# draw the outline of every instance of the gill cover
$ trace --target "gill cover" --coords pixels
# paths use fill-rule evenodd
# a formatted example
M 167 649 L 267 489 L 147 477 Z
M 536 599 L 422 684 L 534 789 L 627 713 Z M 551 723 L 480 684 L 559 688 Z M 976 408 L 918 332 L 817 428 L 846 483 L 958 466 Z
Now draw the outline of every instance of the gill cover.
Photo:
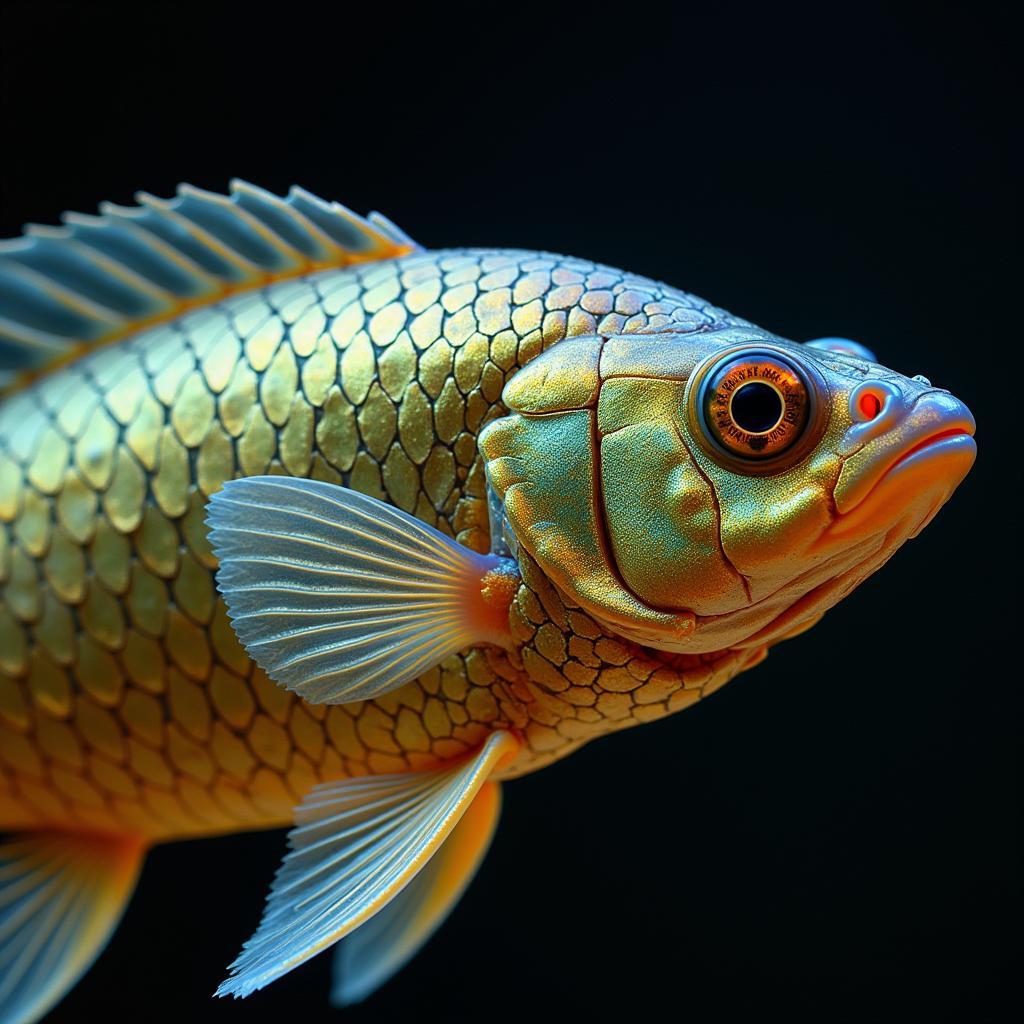
M 602 389 L 602 366 L 606 345 L 604 338 L 585 336 L 565 341 L 521 370 L 506 387 L 503 398 L 513 413 L 489 425 L 479 438 L 490 484 L 503 502 L 508 524 L 517 539 L 562 590 L 617 631 L 647 644 L 666 639 L 682 647 L 694 629 L 694 616 L 687 611 L 661 611 L 646 603 L 626 585 L 607 546 L 601 499 L 602 480 L 595 468 L 599 463 L 598 404 Z

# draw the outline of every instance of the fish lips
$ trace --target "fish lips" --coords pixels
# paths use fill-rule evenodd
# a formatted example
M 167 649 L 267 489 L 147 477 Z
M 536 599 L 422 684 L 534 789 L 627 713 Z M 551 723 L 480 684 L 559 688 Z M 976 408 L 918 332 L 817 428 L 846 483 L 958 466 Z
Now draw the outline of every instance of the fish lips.
M 837 511 L 843 518 L 858 509 L 888 513 L 917 504 L 926 505 L 924 520 L 948 498 L 970 470 L 976 457 L 975 421 L 967 406 L 945 391 L 930 391 L 921 396 L 902 420 L 893 429 L 874 439 L 845 460 L 833 493 Z

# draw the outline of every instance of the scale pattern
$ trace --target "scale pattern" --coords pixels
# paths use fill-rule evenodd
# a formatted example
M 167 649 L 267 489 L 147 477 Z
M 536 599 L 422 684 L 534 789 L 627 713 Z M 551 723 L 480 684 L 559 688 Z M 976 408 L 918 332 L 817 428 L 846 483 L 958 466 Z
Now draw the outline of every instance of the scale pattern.
M 518 728 L 527 742 L 512 775 L 542 766 L 592 736 L 678 709 L 741 669 L 739 657 L 655 663 L 564 604 L 539 573 L 529 567 L 512 613 L 523 656 L 485 648 L 466 651 L 385 698 L 342 706 L 313 706 L 274 685 L 237 644 L 217 594 L 204 524 L 206 498 L 231 477 L 270 472 L 330 480 L 392 502 L 478 551 L 489 549 L 485 480 L 475 441 L 481 427 L 506 411 L 499 400 L 506 381 L 535 355 L 570 334 L 707 329 L 742 322 L 686 293 L 589 262 L 540 253 L 459 250 L 427 253 L 285 281 L 230 298 L 91 352 L 10 394 L 0 414 L 0 829 L 73 823 L 164 839 L 284 824 L 311 785 L 340 776 L 428 768 L 477 746 L 494 728 Z
M 486 649 L 488 665 L 494 676 L 501 680 L 512 701 L 501 709 L 526 739 L 526 749 L 504 777 L 524 774 L 572 752 L 586 741 L 611 732 L 649 722 L 684 709 L 765 658 L 765 648 L 731 650 L 700 655 L 666 655 L 646 649 L 609 632 L 553 586 L 531 557 L 520 551 L 520 564 L 523 580 L 509 613 L 512 632 L 518 646 L 512 659 L 495 649 Z

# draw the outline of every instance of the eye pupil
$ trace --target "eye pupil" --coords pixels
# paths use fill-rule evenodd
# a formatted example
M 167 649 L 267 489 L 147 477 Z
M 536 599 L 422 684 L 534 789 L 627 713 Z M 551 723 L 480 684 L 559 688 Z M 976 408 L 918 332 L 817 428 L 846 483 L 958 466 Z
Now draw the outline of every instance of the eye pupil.
M 763 382 L 750 382 L 740 387 L 733 396 L 731 402 L 731 414 L 736 425 L 748 433 L 759 434 L 772 430 L 779 422 L 784 412 L 784 404 L 781 396 L 776 389 Z
M 801 367 L 800 361 L 772 348 L 761 349 L 752 347 L 728 350 L 697 369 L 689 387 L 688 414 L 697 441 L 711 457 L 741 472 L 749 471 L 749 463 L 757 462 L 760 466 L 751 472 L 770 472 L 800 456 L 808 447 L 808 427 L 815 416 L 821 422 L 811 383 L 812 371 Z

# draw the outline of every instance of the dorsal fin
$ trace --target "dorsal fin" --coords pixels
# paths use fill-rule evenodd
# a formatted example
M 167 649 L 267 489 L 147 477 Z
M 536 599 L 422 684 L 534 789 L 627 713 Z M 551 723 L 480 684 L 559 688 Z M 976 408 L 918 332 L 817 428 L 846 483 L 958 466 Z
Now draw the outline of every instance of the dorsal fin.
M 36 367 L 79 348 L 115 339 L 233 293 L 318 270 L 392 258 L 419 250 L 419 246 L 379 213 L 364 219 L 337 203 L 328 203 L 295 186 L 284 199 L 243 181 L 233 180 L 226 196 L 182 184 L 170 201 L 139 192 L 135 208 L 102 203 L 99 216 L 65 213 L 62 227 L 28 225 L 22 237 L 0 242 L 0 371 Z

